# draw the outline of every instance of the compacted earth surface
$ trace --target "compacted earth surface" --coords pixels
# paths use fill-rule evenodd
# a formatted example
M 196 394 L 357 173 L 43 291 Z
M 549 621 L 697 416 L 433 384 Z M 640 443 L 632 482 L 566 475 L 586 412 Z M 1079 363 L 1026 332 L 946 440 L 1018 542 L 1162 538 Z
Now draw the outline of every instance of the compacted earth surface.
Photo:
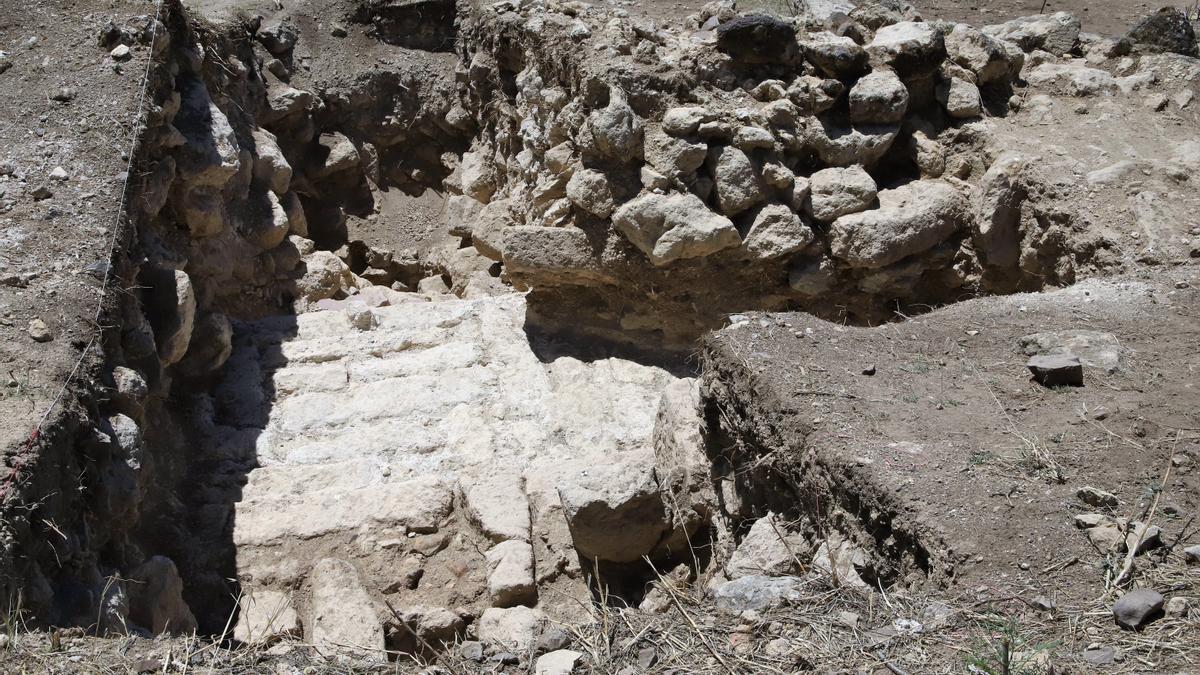
M 85 0 L 15 4 L 0 15 L 0 495 L 0 668 L 7 672 L 989 673 L 1192 672 L 1200 668 L 1200 189 L 1200 64 L 1193 6 L 1118 2 L 757 0 L 736 3 L 399 0 Z

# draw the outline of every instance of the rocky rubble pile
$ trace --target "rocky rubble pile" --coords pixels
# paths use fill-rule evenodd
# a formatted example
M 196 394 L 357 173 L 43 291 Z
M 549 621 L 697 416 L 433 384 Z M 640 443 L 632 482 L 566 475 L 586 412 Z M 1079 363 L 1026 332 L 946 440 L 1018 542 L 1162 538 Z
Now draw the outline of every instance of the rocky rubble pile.
M 940 300 L 965 293 L 1013 289 L 1063 278 L 1054 269 L 1063 253 L 1028 232 L 1020 217 L 1022 195 L 978 196 L 992 163 L 986 152 L 991 117 L 1020 104 L 1012 88 L 1021 82 L 1027 54 L 1078 52 L 1080 21 L 1063 13 L 983 28 L 924 21 L 906 3 L 867 3 L 849 14 L 812 12 L 795 19 L 736 14 L 731 3 L 711 3 L 694 19 L 695 30 L 674 31 L 566 5 L 500 3 L 483 12 L 474 31 L 515 31 L 522 42 L 548 45 L 546 53 L 525 52 L 513 63 L 473 42 L 463 74 L 472 108 L 500 111 L 485 124 L 447 181 L 449 230 L 503 266 L 504 277 L 520 288 L 531 288 L 533 309 L 570 315 L 584 305 L 595 309 L 594 328 L 612 335 L 655 335 L 669 343 L 687 339 L 725 313 L 746 308 L 802 307 L 827 314 L 835 304 L 853 320 L 868 320 L 887 303 Z M 567 77 L 560 66 L 563 58 L 575 65 Z

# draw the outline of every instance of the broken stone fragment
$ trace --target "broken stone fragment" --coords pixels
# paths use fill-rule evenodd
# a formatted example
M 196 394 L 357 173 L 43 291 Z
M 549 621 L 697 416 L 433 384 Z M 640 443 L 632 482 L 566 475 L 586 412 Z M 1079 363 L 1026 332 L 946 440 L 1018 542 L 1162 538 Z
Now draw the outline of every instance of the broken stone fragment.
M 318 163 L 310 173 L 313 178 L 323 178 L 344 172 L 361 168 L 360 157 L 358 150 L 352 141 L 340 132 L 322 133 L 319 141 L 324 157 L 318 157 Z
M 462 634 L 466 626 L 464 618 L 457 613 L 446 608 L 423 605 L 412 605 L 397 608 L 396 613 L 405 626 L 400 632 L 398 648 L 402 651 L 411 654 L 426 654 L 428 648 L 439 649 L 455 642 Z
M 689 136 L 695 134 L 702 123 L 711 122 L 717 119 L 717 115 L 702 107 L 695 106 L 677 107 L 668 109 L 664 114 L 662 121 L 662 130 L 673 136 Z
M 632 243 L 645 253 L 656 266 L 663 266 L 680 259 L 703 257 L 724 249 L 739 246 L 741 238 L 733 224 L 728 218 L 712 211 L 697 197 L 691 194 L 669 194 L 646 193 L 617 209 L 613 219 L 614 226 Z
M 537 587 L 534 572 L 534 558 L 532 546 L 527 541 L 509 540 L 497 544 L 488 550 L 485 557 L 488 569 L 487 588 L 493 607 L 511 607 L 517 605 L 534 605 L 537 600 Z
M 867 564 L 866 554 L 861 550 L 835 533 L 822 542 L 812 560 L 812 566 L 828 575 L 835 585 L 861 589 L 870 587 L 861 577 L 859 573 Z
M 1083 386 L 1083 366 L 1078 357 L 1071 354 L 1050 354 L 1031 357 L 1026 365 L 1036 381 L 1046 387 L 1067 386 Z
M 327 653 L 349 653 L 368 658 L 384 658 L 384 634 L 375 606 L 361 583 L 358 572 L 350 562 L 326 557 L 315 564 L 309 577 L 311 591 L 310 612 L 305 625 L 308 639 L 317 650 Z
M 757 575 L 749 575 L 719 585 L 714 592 L 714 599 L 717 610 L 723 613 L 737 615 L 748 610 L 760 611 L 776 608 L 799 600 L 802 596 L 801 590 L 803 579 L 794 576 L 772 577 Z
M 53 340 L 53 334 L 46 323 L 41 318 L 36 318 L 29 321 L 27 329 L 28 336 L 36 342 L 43 343 Z
M 892 145 L 900 128 L 895 125 L 865 125 L 852 128 L 840 127 L 830 123 L 823 119 L 809 120 L 803 132 L 803 144 L 816 152 L 821 161 L 830 166 L 843 167 L 858 165 L 869 168 L 877 163 Z
M 546 622 L 545 617 L 541 611 L 525 607 L 513 607 L 511 608 L 487 608 L 479 617 L 476 627 L 479 640 L 487 644 L 522 652 L 528 650 L 533 644 Z
M 793 574 L 799 571 L 801 566 L 800 560 L 808 555 L 809 550 L 802 536 L 787 532 L 785 526 L 775 514 L 769 512 L 768 515 L 756 520 L 749 531 L 735 550 L 726 566 L 726 572 L 732 578 L 754 575 L 771 576 L 783 576 Z
M 583 658 L 583 653 L 571 650 L 561 649 L 544 654 L 537 659 L 535 666 L 535 675 L 571 675 Z
M 498 474 L 482 478 L 464 487 L 463 492 L 468 516 L 490 540 L 497 542 L 512 540 L 529 541 L 531 522 L 527 497 L 522 489 L 520 476 Z
M 253 129 L 251 134 L 255 144 L 254 175 L 255 180 L 259 182 L 277 195 L 282 196 L 288 191 L 293 172 L 292 168 L 284 156 L 276 138 L 272 133 L 263 129 Z
M 159 357 L 164 365 L 171 365 L 179 361 L 188 350 L 194 325 L 196 310 L 196 300 L 194 290 L 189 276 L 181 270 L 169 270 L 161 274 L 161 282 L 153 285 L 150 308 Z
M 1078 357 L 1081 363 L 1088 368 L 1098 368 L 1109 374 L 1117 372 L 1120 368 L 1122 350 L 1119 339 L 1111 333 L 1091 330 L 1069 330 L 1038 333 L 1021 337 L 1019 342 L 1026 355 L 1053 354 L 1068 354 Z
M 265 589 L 244 590 L 239 602 L 238 622 L 234 631 L 234 639 L 247 644 L 267 644 L 283 638 L 301 638 L 301 628 L 299 618 L 288 593 Z
M 644 152 L 646 161 L 663 175 L 670 176 L 690 174 L 702 166 L 707 156 L 708 145 L 701 141 L 675 137 L 665 132 L 666 125 L 664 121 L 664 130 L 652 129 L 646 131 Z
M 1139 629 L 1152 622 L 1162 615 L 1164 599 L 1162 595 L 1153 590 L 1144 588 L 1127 592 L 1116 601 L 1111 609 L 1117 625 L 1123 628 L 1131 630 Z

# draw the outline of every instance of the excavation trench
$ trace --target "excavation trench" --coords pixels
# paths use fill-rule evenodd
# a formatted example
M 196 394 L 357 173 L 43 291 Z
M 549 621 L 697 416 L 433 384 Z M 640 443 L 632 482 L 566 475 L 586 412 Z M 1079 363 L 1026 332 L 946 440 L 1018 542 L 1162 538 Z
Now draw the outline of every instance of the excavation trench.
M 298 634 L 327 646 L 411 652 L 472 632 L 500 636 L 513 621 L 581 620 L 596 599 L 666 609 L 659 573 L 679 583 L 718 580 L 729 571 L 730 552 L 768 516 L 810 557 L 850 560 L 865 584 L 888 584 L 914 572 L 944 581 L 922 547 L 887 530 L 887 514 L 842 492 L 838 480 L 761 460 L 785 449 L 715 368 L 700 382 L 693 352 L 699 338 L 737 312 L 793 309 L 862 325 L 966 297 L 1074 280 L 1061 214 L 1039 206 L 1017 170 L 992 176 L 984 130 L 946 112 L 947 71 L 944 51 L 880 68 L 865 109 L 845 92 L 867 78 L 865 64 L 833 75 L 803 62 L 756 62 L 651 26 L 595 12 L 525 16 L 512 9 L 476 9 L 440 2 L 362 3 L 332 35 L 301 15 L 220 23 L 196 20 L 169 2 L 150 80 L 152 107 L 138 157 L 140 169 L 127 246 L 117 263 L 123 280 L 143 290 L 121 308 L 120 329 L 107 340 L 110 396 L 97 402 L 96 423 L 76 445 L 86 464 L 83 501 L 59 507 L 62 521 L 78 523 L 70 564 L 52 564 L 48 549 L 31 555 L 29 607 L 49 624 L 94 626 L 99 632 L 198 630 L 253 643 Z M 1012 83 L 1010 56 L 994 53 L 981 103 L 1001 110 Z M 843 524 L 846 540 L 888 539 L 888 547 L 839 549 L 820 519 Z M 981 234 L 969 194 L 979 184 L 996 206 Z

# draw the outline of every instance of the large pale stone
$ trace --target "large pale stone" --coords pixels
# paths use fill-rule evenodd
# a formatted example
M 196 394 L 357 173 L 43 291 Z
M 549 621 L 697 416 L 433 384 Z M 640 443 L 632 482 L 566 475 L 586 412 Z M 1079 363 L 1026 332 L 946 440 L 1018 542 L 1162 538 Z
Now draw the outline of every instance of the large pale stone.
M 612 191 L 607 177 L 598 171 L 587 169 L 580 169 L 575 171 L 566 186 L 566 195 L 572 204 L 586 212 L 601 218 L 607 218 L 612 212 L 614 208 L 614 201 Z
M 274 135 L 263 129 L 253 129 L 252 136 L 255 145 L 254 178 L 277 195 L 282 196 L 288 191 L 293 172 L 292 168 L 284 156 Z
M 766 195 L 765 186 L 758 170 L 745 152 L 733 146 L 720 146 L 710 149 L 708 161 L 710 170 L 713 174 L 718 203 L 723 213 L 729 216 L 734 216 L 763 201 Z
M 1063 56 L 1075 50 L 1079 43 L 1081 24 L 1079 19 L 1067 12 L 1059 12 L 1049 15 L 1036 15 L 1017 18 L 1002 24 L 983 26 L 982 32 L 991 37 L 1016 43 L 1025 53 L 1040 49 L 1058 56 Z
M 502 542 L 489 549 L 485 557 L 488 569 L 488 592 L 494 607 L 510 607 L 516 605 L 533 605 L 537 599 L 537 589 L 534 573 L 534 561 L 532 545 L 525 541 L 512 540 Z
M 530 518 L 528 501 L 521 486 L 521 476 L 500 473 L 496 475 L 483 477 L 463 489 L 468 516 L 491 540 L 498 542 L 509 540 L 529 541 L 530 535 Z
M 679 259 L 703 257 L 723 249 L 737 246 L 742 239 L 728 218 L 712 211 L 697 197 L 691 194 L 676 194 L 666 195 L 647 193 L 622 206 L 614 215 L 614 226 L 649 257 L 655 265 L 662 266 Z
M 613 463 L 580 470 L 558 489 L 563 509 L 576 549 L 586 557 L 618 562 L 632 562 L 651 552 L 668 527 L 663 500 L 651 467 L 626 463 Z
M 234 633 L 234 639 L 249 644 L 265 644 L 281 638 L 301 637 L 301 628 L 299 618 L 288 593 L 265 589 L 244 590 L 239 602 L 239 617 Z
M 854 267 L 879 268 L 898 261 L 910 255 L 924 251 L 944 241 L 967 224 L 969 210 L 966 197 L 956 188 L 941 180 L 921 180 L 879 193 L 880 208 L 869 211 L 843 216 L 834 222 L 829 231 L 831 254 Z
M 808 246 L 816 236 L 802 219 L 787 206 L 780 204 L 771 204 L 763 207 L 757 212 L 743 243 L 743 248 L 754 257 L 761 259 L 773 259 L 794 253 Z
M 842 216 L 867 210 L 872 206 L 878 193 L 876 184 L 869 174 L 859 166 L 845 168 L 834 168 L 824 169 L 815 173 L 810 177 L 811 201 L 811 211 L 815 220 L 826 223 L 831 222 Z
M 800 571 L 802 562 L 808 551 L 802 536 L 789 533 L 778 517 L 770 513 L 755 522 L 732 555 L 726 567 L 727 572 L 732 579 L 750 575 L 779 576 L 789 575 Z
M 309 619 L 306 624 L 308 639 L 317 650 L 326 653 L 347 653 L 375 659 L 384 659 L 384 636 L 381 622 L 373 602 L 363 587 L 357 570 L 348 561 L 326 558 L 317 562 L 310 575 L 311 594 Z
M 477 634 L 481 641 L 520 653 L 526 651 L 534 642 L 546 621 L 545 616 L 538 610 L 525 607 L 514 607 L 512 608 L 491 608 L 484 610 L 477 621 Z

